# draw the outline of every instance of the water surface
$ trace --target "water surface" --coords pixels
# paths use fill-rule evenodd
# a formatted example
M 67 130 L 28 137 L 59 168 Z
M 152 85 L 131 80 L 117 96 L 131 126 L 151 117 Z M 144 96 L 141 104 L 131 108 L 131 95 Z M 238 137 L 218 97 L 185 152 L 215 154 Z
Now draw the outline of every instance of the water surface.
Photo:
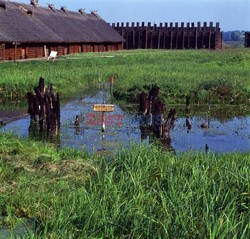
M 135 108 L 128 105 L 124 105 L 120 106 L 115 103 L 115 111 L 111 113 L 106 113 L 106 116 L 114 117 L 114 122 L 108 121 L 113 125 L 106 125 L 106 132 L 102 134 L 100 125 L 90 125 L 88 121 L 88 114 L 93 113 L 93 105 L 99 103 L 111 103 L 112 100 L 108 89 L 102 88 L 88 93 L 79 99 L 70 101 L 61 107 L 61 124 L 60 135 L 53 140 L 60 147 L 71 147 L 85 150 L 90 153 L 97 152 L 103 154 L 118 150 L 122 147 L 129 147 L 131 143 L 140 144 L 148 144 L 152 142 L 150 135 L 145 135 L 140 126 L 140 118 L 136 112 Z M 227 116 L 224 114 L 221 115 L 216 111 L 211 110 L 211 115 L 209 119 L 209 128 L 202 129 L 200 124 L 208 122 L 208 116 L 205 110 L 198 111 L 191 108 L 190 119 L 193 128 L 189 131 L 186 126 L 186 119 L 183 115 L 183 107 L 177 107 L 177 120 L 174 128 L 172 132 L 172 139 L 170 148 L 176 152 L 193 151 L 205 151 L 205 145 L 207 145 L 210 151 L 219 153 L 228 152 L 250 152 L 250 115 L 232 116 L 234 115 Z M 30 121 L 29 116 L 15 120 L 0 130 L 7 132 L 13 132 L 25 138 L 33 137 L 40 137 L 29 131 L 29 127 Z M 76 115 L 80 115 L 81 122 L 79 127 L 75 127 L 74 123 Z

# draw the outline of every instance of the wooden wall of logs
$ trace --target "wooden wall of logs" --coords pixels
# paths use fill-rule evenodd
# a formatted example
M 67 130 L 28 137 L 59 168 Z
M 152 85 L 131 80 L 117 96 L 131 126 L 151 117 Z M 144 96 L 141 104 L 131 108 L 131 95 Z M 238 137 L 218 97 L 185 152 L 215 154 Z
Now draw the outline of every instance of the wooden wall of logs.
M 195 23 L 188 23 L 185 25 L 183 21 L 181 24 L 171 22 L 167 23 L 153 24 L 150 22 L 146 25 L 143 21 L 142 23 L 136 22 L 138 23 L 132 22 L 131 25 L 128 21 L 127 23 L 113 23 L 112 26 L 125 40 L 123 43 L 123 49 L 222 49 L 222 33 L 220 29 L 218 21 L 214 26 L 213 22 L 210 22 L 209 25 L 205 21 L 202 25 L 199 21 L 195 27 Z
M 30 124 L 30 130 L 36 130 L 40 132 L 45 132 L 53 135 L 57 135 L 60 127 L 60 100 L 59 93 L 54 93 L 52 85 L 45 87 L 45 80 L 42 76 L 39 80 L 38 86 L 34 88 L 34 92 L 27 92 L 28 106 L 28 112 L 30 116 L 31 123 Z

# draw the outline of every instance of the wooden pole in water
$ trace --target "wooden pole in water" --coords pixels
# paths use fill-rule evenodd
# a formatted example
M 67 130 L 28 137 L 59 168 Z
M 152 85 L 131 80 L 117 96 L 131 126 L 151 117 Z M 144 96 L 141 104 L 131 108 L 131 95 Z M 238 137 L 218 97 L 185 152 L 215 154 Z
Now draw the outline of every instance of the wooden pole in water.
M 36 131 L 35 126 L 39 128 L 39 132 L 46 132 L 51 135 L 57 135 L 60 127 L 60 103 L 59 94 L 55 95 L 53 91 L 52 85 L 46 88 L 45 85 L 44 78 L 41 77 L 39 81 L 39 85 L 34 88 L 35 94 L 31 92 L 27 92 L 28 103 L 29 105 L 28 112 L 30 115 L 31 121 L 30 128 L 32 131 Z

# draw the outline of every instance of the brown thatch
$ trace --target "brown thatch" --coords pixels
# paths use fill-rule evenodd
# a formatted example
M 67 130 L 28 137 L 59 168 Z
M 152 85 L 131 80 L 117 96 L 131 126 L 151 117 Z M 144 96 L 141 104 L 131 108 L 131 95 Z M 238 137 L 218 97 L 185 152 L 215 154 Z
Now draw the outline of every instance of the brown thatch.
M 91 43 L 104 43 L 111 42 L 109 43 L 122 42 L 123 38 L 108 24 L 95 13 L 87 14 L 83 11 L 76 12 L 68 11 L 65 7 L 60 10 L 56 9 L 51 6 L 47 8 L 38 6 L 0 0 L 0 43 L 10 43 L 14 42 L 25 43 L 82 43 L 86 42 Z

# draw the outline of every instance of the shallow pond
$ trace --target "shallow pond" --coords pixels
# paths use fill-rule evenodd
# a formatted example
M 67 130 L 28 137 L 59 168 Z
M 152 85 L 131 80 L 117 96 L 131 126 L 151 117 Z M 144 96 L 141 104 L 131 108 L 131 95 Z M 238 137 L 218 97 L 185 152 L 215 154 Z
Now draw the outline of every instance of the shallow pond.
M 136 112 L 135 107 L 130 105 L 124 105 L 120 106 L 115 103 L 115 111 L 111 113 L 106 113 L 107 120 L 106 125 L 106 132 L 102 134 L 100 123 L 98 120 L 98 114 L 92 116 L 93 110 L 93 104 L 106 102 L 110 104 L 111 100 L 109 90 L 104 87 L 97 90 L 92 90 L 79 99 L 64 104 L 61 108 L 61 124 L 60 135 L 51 141 L 61 147 L 72 147 L 85 150 L 90 153 L 97 152 L 103 154 L 109 153 L 122 147 L 129 147 L 130 143 L 140 144 L 142 143 L 147 144 L 151 143 L 150 137 L 145 133 L 140 125 L 140 119 Z M 250 115 L 232 116 L 226 116 L 221 109 L 219 114 L 217 109 L 211 109 L 211 115 L 209 121 L 209 128 L 202 129 L 201 124 L 208 121 L 207 116 L 206 109 L 200 109 L 201 107 L 191 107 L 190 120 L 192 124 L 192 129 L 188 130 L 186 126 L 186 119 L 183 113 L 184 106 L 176 106 L 177 112 L 177 120 L 174 128 L 172 132 L 172 143 L 166 148 L 179 152 L 192 150 L 205 151 L 205 145 L 207 145 L 210 151 L 219 153 L 228 152 L 250 152 Z M 12 121 L 0 130 L 6 132 L 13 132 L 25 138 L 32 137 L 48 140 L 48 139 L 35 134 L 29 131 L 30 118 L 26 117 Z M 79 115 L 81 120 L 80 127 L 74 127 L 75 115 Z M 224 108 L 224 112 L 232 111 L 232 106 L 230 109 Z

